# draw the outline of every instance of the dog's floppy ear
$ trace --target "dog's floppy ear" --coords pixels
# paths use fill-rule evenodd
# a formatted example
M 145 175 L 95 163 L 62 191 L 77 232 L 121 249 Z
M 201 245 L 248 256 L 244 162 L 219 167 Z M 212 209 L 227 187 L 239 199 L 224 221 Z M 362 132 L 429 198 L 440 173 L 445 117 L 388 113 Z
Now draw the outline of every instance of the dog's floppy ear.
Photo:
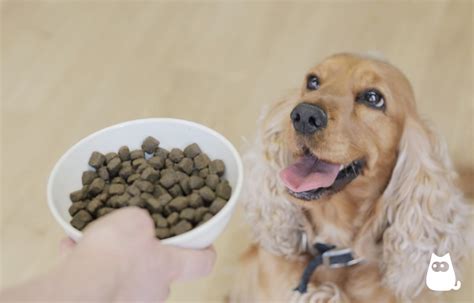
M 266 249 L 274 254 L 290 256 L 296 254 L 299 246 L 302 217 L 302 212 L 297 206 L 284 199 L 283 187 L 280 183 L 279 176 L 279 171 L 289 163 L 289 157 L 288 144 L 286 138 L 287 125 L 293 103 L 291 98 L 279 102 L 263 112 L 259 120 L 256 141 L 244 155 L 246 182 L 243 199 L 246 215 L 254 234 L 254 238 Z
M 406 118 L 403 135 L 400 142 L 398 159 L 393 171 L 391 179 L 381 199 L 383 211 L 385 230 L 383 234 L 383 256 L 384 282 L 401 298 L 408 300 L 417 296 L 425 286 L 425 275 L 433 252 L 440 256 L 451 252 L 453 264 L 460 266 L 461 259 L 469 250 L 468 240 L 470 207 L 463 201 L 462 193 L 456 187 L 454 183 L 456 174 L 449 159 L 445 143 L 422 121 L 416 116 Z

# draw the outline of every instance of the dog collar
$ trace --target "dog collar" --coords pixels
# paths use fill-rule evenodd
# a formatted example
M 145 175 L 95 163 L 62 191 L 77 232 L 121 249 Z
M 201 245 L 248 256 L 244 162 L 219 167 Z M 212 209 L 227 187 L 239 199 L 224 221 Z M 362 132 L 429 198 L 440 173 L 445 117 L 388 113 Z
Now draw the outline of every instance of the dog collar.
M 294 290 L 302 294 L 307 292 L 307 286 L 312 275 L 318 266 L 323 265 L 333 268 L 337 268 L 351 266 L 358 264 L 364 259 L 360 258 L 354 258 L 351 248 L 335 249 L 337 246 L 318 242 L 313 245 L 308 245 L 309 242 L 305 233 L 302 236 L 301 246 L 306 246 L 304 250 L 310 253 L 314 257 L 307 265 L 301 277 L 300 282 Z

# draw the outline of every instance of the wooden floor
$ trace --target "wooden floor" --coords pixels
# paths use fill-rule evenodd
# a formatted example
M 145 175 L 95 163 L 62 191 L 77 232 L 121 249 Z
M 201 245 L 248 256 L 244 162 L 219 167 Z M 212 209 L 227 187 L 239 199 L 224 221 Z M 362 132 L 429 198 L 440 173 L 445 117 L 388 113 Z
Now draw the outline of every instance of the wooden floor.
M 103 127 L 127 120 L 146 117 L 178 117 L 203 123 L 221 132 L 238 146 L 242 146 L 243 138 L 251 138 L 260 108 L 300 84 L 306 70 L 328 54 L 344 51 L 359 52 L 378 51 L 407 73 L 414 86 L 422 112 L 435 123 L 446 137 L 456 165 L 467 172 L 474 167 L 473 100 L 473 58 L 472 1 L 378 2 L 345 1 L 297 2 L 188 2 L 69 0 L 45 1 L 2 1 L 1 22 L 2 179 L 1 238 L 1 286 L 9 286 L 48 269 L 57 261 L 58 241 L 63 235 L 46 207 L 45 188 L 48 175 L 55 162 L 65 150 L 81 138 Z M 247 245 L 249 237 L 240 211 L 216 245 L 219 258 L 214 274 L 205 280 L 172 287 L 172 301 L 220 302 L 228 290 L 235 269 L 237 256 Z M 463 279 L 463 289 L 449 296 L 452 302 L 467 302 L 473 299 L 473 279 L 471 274 Z

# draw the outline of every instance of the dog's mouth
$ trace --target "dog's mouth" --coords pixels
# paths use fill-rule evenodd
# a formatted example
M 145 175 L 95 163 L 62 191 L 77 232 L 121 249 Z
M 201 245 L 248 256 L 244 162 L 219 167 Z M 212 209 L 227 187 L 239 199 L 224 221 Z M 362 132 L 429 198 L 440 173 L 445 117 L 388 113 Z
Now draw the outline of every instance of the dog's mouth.
M 303 200 L 317 200 L 324 196 L 338 192 L 342 190 L 347 185 L 361 174 L 365 161 L 362 159 L 355 160 L 346 165 L 328 162 L 318 158 L 313 154 L 305 150 L 305 154 L 297 159 L 296 162 L 287 167 L 280 172 L 280 178 L 286 186 L 289 193 L 296 198 Z

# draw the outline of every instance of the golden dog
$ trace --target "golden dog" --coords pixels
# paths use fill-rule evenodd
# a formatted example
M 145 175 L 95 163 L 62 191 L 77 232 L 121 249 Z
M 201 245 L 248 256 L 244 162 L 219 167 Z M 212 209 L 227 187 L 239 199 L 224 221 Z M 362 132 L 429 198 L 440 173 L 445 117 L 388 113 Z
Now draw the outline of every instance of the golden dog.
M 464 202 L 462 194 L 454 184 L 456 174 L 452 167 L 445 145 L 438 136 L 420 117 L 417 111 L 413 92 L 408 80 L 397 68 L 381 60 L 350 54 L 339 54 L 330 57 L 309 71 L 306 76 L 301 90 L 293 96 L 274 105 L 261 119 L 257 141 L 245 158 L 248 182 L 244 199 L 246 213 L 254 232 L 256 243 L 243 255 L 239 278 L 230 297 L 230 302 L 384 302 L 431 301 L 434 292 L 427 290 L 424 279 L 431 254 L 451 253 L 453 263 L 459 266 L 468 249 L 469 206 Z M 317 242 L 335 246 L 334 251 L 344 248 L 350 249 L 352 256 L 363 261 L 337 268 L 322 264 L 311 274 L 307 291 L 299 292 L 294 290 L 310 260 L 319 255 L 311 248 Z

